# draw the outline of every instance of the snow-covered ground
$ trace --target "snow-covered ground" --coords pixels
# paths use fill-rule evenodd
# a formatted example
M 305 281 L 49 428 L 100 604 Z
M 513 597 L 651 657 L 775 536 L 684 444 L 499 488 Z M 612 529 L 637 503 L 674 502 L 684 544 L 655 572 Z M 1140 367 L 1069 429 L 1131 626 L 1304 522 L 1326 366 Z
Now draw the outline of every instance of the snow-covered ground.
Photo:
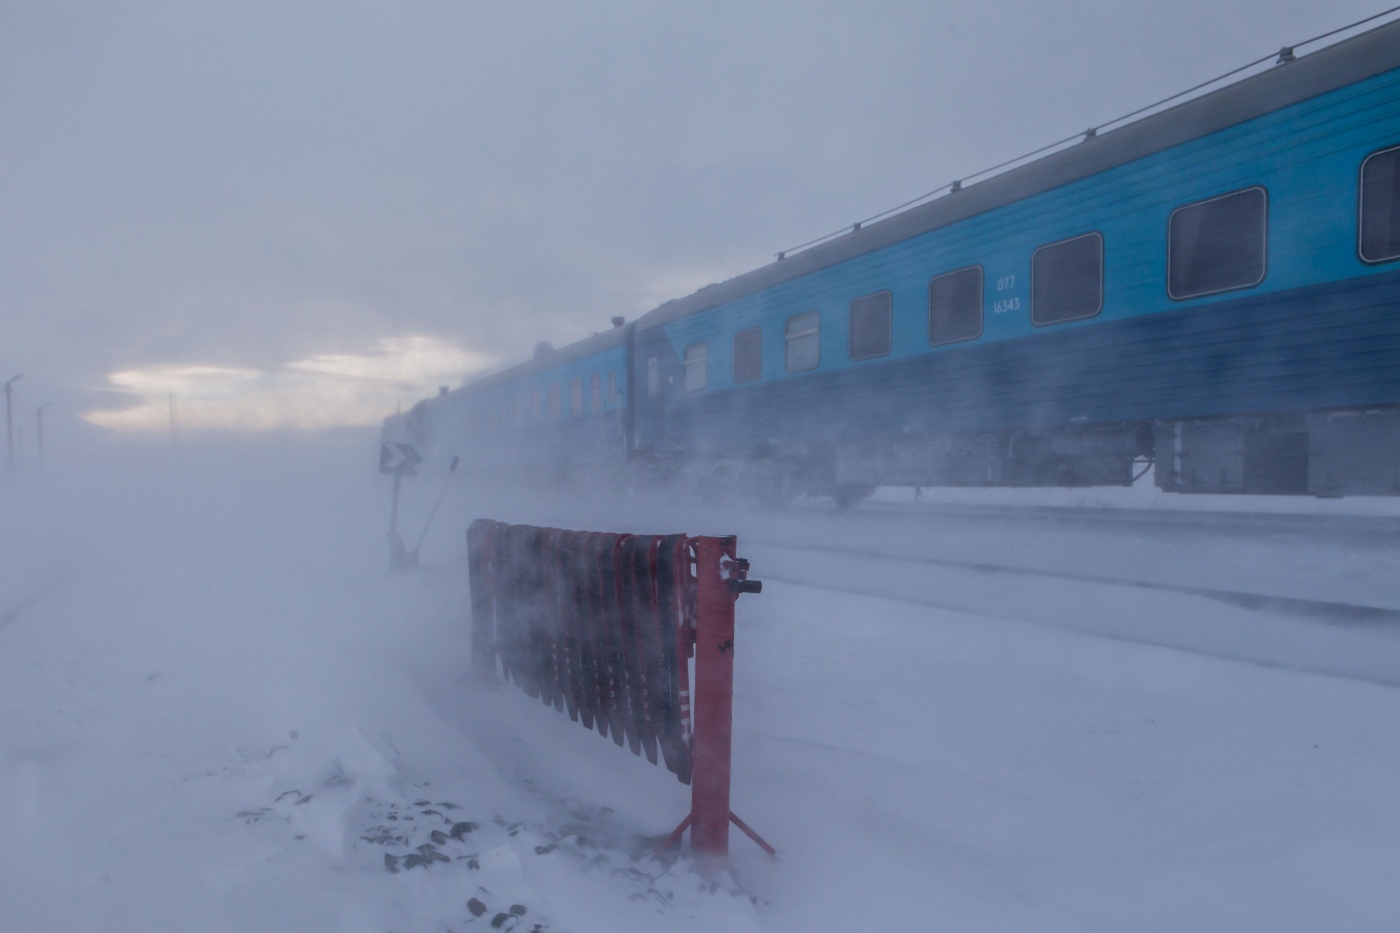
M 150 449 L 97 446 L 80 467 L 58 462 L 0 485 L 0 907 L 4 930 L 260 931 L 679 930 L 1394 930 L 1400 910 L 1392 869 L 1400 860 L 1400 575 L 1393 573 L 1400 537 L 1392 503 L 1213 502 L 1202 516 L 1146 489 L 1062 494 L 884 493 L 849 516 L 807 503 L 780 514 L 659 502 L 604 503 L 592 496 L 531 498 L 454 487 L 413 574 L 387 573 L 387 479 L 373 473 L 374 437 L 349 434 Z M 707 886 L 685 859 L 656 861 L 648 845 L 687 811 L 687 787 L 509 687 L 491 690 L 469 684 L 462 530 L 474 515 L 578 527 L 736 533 L 766 591 L 738 604 L 734 809 L 781 850 L 775 862 L 734 833 L 734 880 Z M 415 531 L 436 491 L 428 477 L 405 484 L 405 525 Z

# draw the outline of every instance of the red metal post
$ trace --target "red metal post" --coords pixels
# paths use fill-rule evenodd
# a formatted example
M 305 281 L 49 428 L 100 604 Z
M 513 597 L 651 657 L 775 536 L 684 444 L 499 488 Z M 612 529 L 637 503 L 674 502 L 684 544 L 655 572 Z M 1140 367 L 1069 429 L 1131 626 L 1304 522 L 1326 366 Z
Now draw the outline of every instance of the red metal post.
M 694 714 L 691 845 L 694 851 L 722 865 L 727 858 L 730 815 L 730 786 L 735 596 L 721 568 L 722 562 L 735 558 L 735 538 L 705 537 L 696 538 L 697 566 L 696 676 Z

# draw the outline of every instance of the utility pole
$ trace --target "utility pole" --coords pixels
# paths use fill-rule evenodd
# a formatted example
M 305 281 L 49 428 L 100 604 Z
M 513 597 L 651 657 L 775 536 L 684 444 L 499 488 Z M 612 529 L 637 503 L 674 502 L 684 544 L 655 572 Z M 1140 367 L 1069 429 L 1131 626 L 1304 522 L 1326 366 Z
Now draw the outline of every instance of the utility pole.
M 44 446 L 43 417 L 44 409 L 48 407 L 50 403 L 45 403 L 38 406 L 35 411 L 36 421 L 38 455 L 41 463 L 44 457 Z
M 12 389 L 13 383 L 19 380 L 24 374 L 20 373 L 10 379 L 4 386 L 6 409 L 7 437 L 7 467 L 13 470 L 14 458 L 14 448 L 12 402 Z

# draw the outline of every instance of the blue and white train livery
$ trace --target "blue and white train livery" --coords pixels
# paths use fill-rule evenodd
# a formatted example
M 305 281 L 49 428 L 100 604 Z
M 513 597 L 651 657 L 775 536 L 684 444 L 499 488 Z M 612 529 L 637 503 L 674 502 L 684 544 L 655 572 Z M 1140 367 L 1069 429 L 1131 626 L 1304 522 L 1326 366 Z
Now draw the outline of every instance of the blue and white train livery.
M 1388 24 L 960 190 L 655 309 L 637 320 L 434 398 L 386 422 L 386 434 L 426 443 L 480 471 L 561 478 L 624 475 L 653 482 L 684 477 L 749 489 L 772 500 L 806 492 L 851 503 L 878 485 L 1085 485 L 1130 483 L 1136 466 L 1152 460 L 1158 485 L 1174 492 L 1339 495 L 1400 493 L 1400 24 Z

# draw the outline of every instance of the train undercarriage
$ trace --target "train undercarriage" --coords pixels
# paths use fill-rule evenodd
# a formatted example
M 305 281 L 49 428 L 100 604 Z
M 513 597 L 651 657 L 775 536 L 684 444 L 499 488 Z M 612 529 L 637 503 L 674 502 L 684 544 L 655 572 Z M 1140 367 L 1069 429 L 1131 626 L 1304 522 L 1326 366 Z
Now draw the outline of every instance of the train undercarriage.
M 504 483 L 606 489 L 685 496 L 707 501 L 732 500 L 782 507 L 798 496 L 830 498 L 843 508 L 854 505 L 882 486 L 992 488 L 1131 486 L 1151 469 L 1156 487 L 1166 492 L 1194 494 L 1282 495 L 1323 497 L 1400 495 L 1400 405 L 1374 408 L 1087 425 L 954 435 L 880 437 L 818 445 L 773 443 L 742 450 L 713 451 L 708 454 L 637 452 L 625 463 L 560 463 L 541 468 L 479 469 L 483 478 Z
M 701 458 L 644 459 L 644 485 L 678 488 L 707 499 L 740 496 L 779 506 L 798 495 L 828 496 L 844 507 L 855 504 L 881 486 L 930 487 L 1061 487 L 1130 486 L 1152 467 L 1156 486 L 1167 492 L 1206 494 L 1303 495 L 1321 497 L 1400 495 L 1400 406 L 1373 409 L 1241 416 L 1036 429 L 977 434 L 873 438 L 830 445 L 768 445 L 748 451 L 728 451 Z

